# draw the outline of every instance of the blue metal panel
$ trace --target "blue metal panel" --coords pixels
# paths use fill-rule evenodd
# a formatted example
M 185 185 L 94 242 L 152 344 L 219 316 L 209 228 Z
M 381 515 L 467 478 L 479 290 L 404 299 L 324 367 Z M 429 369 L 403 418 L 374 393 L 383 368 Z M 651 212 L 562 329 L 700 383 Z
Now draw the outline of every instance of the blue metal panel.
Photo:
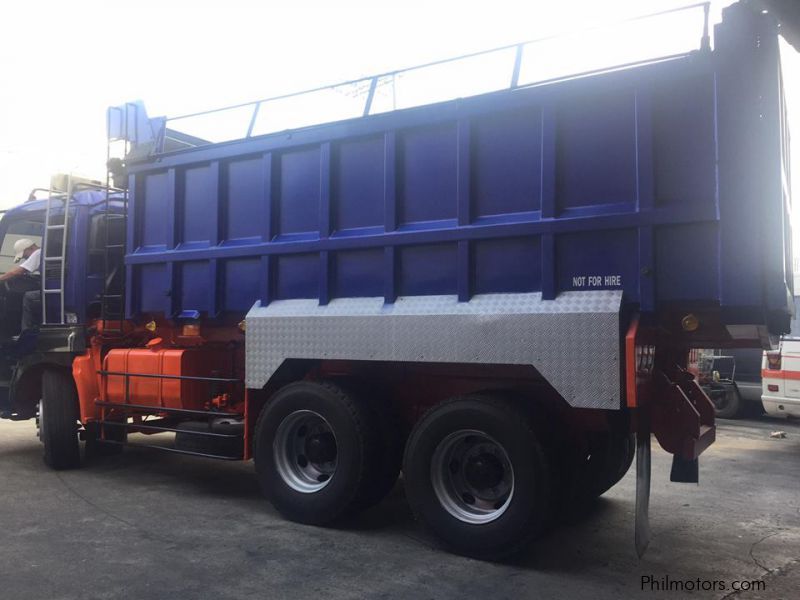
M 172 283 L 167 276 L 167 264 L 151 264 L 138 267 L 138 277 L 134 279 L 135 296 L 138 309 L 143 312 L 165 313 L 165 303 L 172 291 Z
M 398 295 L 424 295 L 457 294 L 456 279 L 457 251 L 456 244 L 437 244 L 435 245 L 419 245 L 402 247 L 399 252 L 398 269 Z
M 384 295 L 384 251 L 378 247 L 374 249 L 342 251 L 335 254 L 333 297 L 376 297 Z
M 635 202 L 636 186 L 635 154 L 636 150 L 634 98 L 634 90 L 622 88 L 582 97 L 567 99 L 557 110 L 556 153 L 556 195 L 557 209 L 561 211 L 581 207 L 599 207 L 602 211 L 614 210 L 614 205 Z
M 762 322 L 764 308 L 786 311 L 787 271 L 781 258 L 787 245 L 780 188 L 777 102 L 773 46 L 748 42 L 753 35 L 767 35 L 757 14 L 722 26 L 719 49 L 645 66 L 529 88 L 517 89 L 162 155 L 155 161 L 133 161 L 136 237 L 126 261 L 141 279 L 141 310 L 232 312 L 280 298 L 332 298 L 382 295 L 390 303 L 399 295 L 456 294 L 462 301 L 477 293 L 541 291 L 545 300 L 574 289 L 623 289 L 625 302 L 650 312 L 674 302 L 699 302 L 744 310 L 751 322 Z M 180 290 L 165 303 L 165 291 L 171 288 L 170 264 L 174 264 Z
M 655 204 L 659 206 L 670 206 L 679 203 L 698 203 L 714 204 L 716 200 L 716 160 L 714 100 L 714 78 L 708 74 L 695 74 L 687 78 L 686 84 L 675 90 L 666 83 L 654 86 L 652 94 L 652 170 L 654 185 Z
M 481 240 L 474 243 L 474 292 L 478 294 L 508 292 L 529 292 L 541 290 L 541 243 L 537 236 L 501 239 Z
M 225 240 L 234 243 L 246 240 L 261 240 L 263 231 L 264 223 L 267 219 L 269 206 L 265 201 L 265 195 L 263 169 L 263 160 L 259 157 L 232 161 L 227 164 L 226 182 L 227 186 L 227 199 L 225 209 Z
M 278 234 L 282 235 L 309 232 L 318 232 L 320 228 L 319 218 L 320 210 L 320 148 L 313 148 L 289 152 L 281 155 L 278 206 Z
M 399 212 L 400 220 L 403 224 L 456 218 L 456 149 L 456 122 L 449 122 L 422 128 L 407 129 L 400 138 L 399 157 L 400 170 L 399 195 Z
M 718 271 L 719 259 L 719 246 L 716 223 L 703 223 L 659 228 L 656 237 L 656 263 L 655 267 L 656 283 L 662 301 L 691 300 L 705 300 L 718 297 L 719 291 Z M 681 285 L 685 281 L 692 281 L 692 286 Z
M 335 230 L 343 230 L 367 227 L 382 227 L 384 220 L 384 139 L 382 135 L 340 143 L 335 147 L 333 172 L 332 199 Z
M 225 269 L 223 289 L 224 295 L 222 300 L 225 307 L 230 311 L 248 311 L 252 304 L 248 304 L 247 298 L 260 298 L 260 282 L 266 274 L 262 273 L 261 262 L 257 256 L 252 258 L 224 260 Z
M 623 289 L 628 301 L 638 301 L 638 281 L 639 271 L 638 238 L 637 229 L 623 229 L 574 234 L 561 235 L 556 238 L 557 272 L 558 290 L 569 290 Z
M 742 307 L 760 308 L 767 311 L 769 318 L 785 318 L 791 312 L 792 284 L 789 226 L 789 198 L 783 186 L 781 116 L 781 92 L 778 45 L 774 22 L 768 19 L 754 20 L 745 7 L 735 5 L 726 9 L 725 27 L 717 26 L 715 38 L 720 51 L 717 80 L 720 236 L 720 255 L 737 259 L 722 261 L 720 267 L 720 302 L 731 321 L 746 322 Z M 743 285 L 742 280 L 756 281 L 760 277 L 759 285 Z
M 170 198 L 175 192 L 174 188 L 170 188 L 169 172 L 159 172 L 146 176 L 143 193 L 137 207 L 139 214 L 135 216 L 139 221 L 137 241 L 139 246 L 146 249 L 152 249 L 167 248 L 167 232 L 169 215 L 167 210 Z
M 503 111 L 476 119 L 473 125 L 472 197 L 476 217 L 535 211 L 541 210 L 541 176 L 542 162 L 541 109 L 537 107 L 527 107 L 521 110 Z
M 193 261 L 181 263 L 179 280 L 180 300 L 179 311 L 194 310 L 202 312 L 209 312 L 210 306 L 210 295 L 209 290 L 215 289 L 211 284 L 211 273 L 209 261 Z
M 187 169 L 183 174 L 184 180 L 179 211 L 180 215 L 180 232 L 179 241 L 183 247 L 194 245 L 199 247 L 208 246 L 216 236 L 216 219 L 212 218 L 216 211 L 218 190 L 216 184 L 216 173 L 211 165 L 205 165 L 200 167 Z
M 319 298 L 320 261 L 319 254 L 315 253 L 281 255 L 276 259 L 275 288 L 275 299 Z

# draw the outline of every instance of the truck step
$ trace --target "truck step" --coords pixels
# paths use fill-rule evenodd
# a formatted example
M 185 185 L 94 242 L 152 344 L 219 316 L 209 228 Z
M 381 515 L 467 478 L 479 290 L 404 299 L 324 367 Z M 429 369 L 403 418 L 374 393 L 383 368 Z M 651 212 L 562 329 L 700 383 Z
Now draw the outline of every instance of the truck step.
M 132 423 L 117 421 L 102 420 L 98 422 L 101 439 L 97 440 L 101 444 L 124 445 L 148 448 L 189 455 L 226 460 L 240 460 L 244 454 L 244 419 L 240 416 L 235 418 L 217 417 L 220 413 L 210 412 L 216 418 L 205 421 L 186 421 L 175 423 L 170 419 L 162 419 L 149 423 Z M 174 446 L 140 443 L 129 443 L 127 433 L 175 433 Z M 125 435 L 108 435 L 106 428 L 125 429 Z M 102 435 L 105 430 L 107 437 Z
M 152 444 L 132 443 L 109 440 L 103 440 L 99 443 L 153 449 L 179 454 L 230 461 L 241 460 L 242 456 L 231 456 L 205 453 L 201 452 L 180 449 L 167 446 L 163 446 Z
M 226 417 L 239 418 L 243 418 L 243 414 L 214 411 L 205 411 L 189 409 L 181 409 L 168 407 L 122 403 L 103 402 L 98 400 L 94 405 L 109 408 L 115 408 L 124 409 L 123 412 L 127 414 L 129 412 L 137 414 L 159 414 L 163 413 L 180 416 Z M 190 380 L 196 378 L 186 378 Z M 208 378 L 213 380 L 215 378 Z

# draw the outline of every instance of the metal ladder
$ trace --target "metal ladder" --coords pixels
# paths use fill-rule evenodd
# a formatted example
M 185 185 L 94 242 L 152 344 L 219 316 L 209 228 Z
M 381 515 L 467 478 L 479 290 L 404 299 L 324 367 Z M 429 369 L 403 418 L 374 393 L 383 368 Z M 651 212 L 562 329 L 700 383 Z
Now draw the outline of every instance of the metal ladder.
M 126 224 L 126 214 L 128 203 L 128 195 L 127 190 L 117 190 L 110 185 L 110 174 L 107 180 L 102 216 L 104 223 L 103 264 L 103 285 L 101 295 L 101 313 L 102 331 L 108 335 L 120 335 L 123 331 L 122 322 L 125 316 L 125 285 L 124 260 L 126 244 L 124 233 L 121 240 L 112 241 L 110 234 L 113 221 L 121 222 L 124 232 Z M 112 203 L 115 199 L 122 202 L 122 213 L 112 212 Z M 122 269 L 119 273 L 114 271 Z
M 125 105 L 111 108 L 107 116 L 108 121 L 107 126 L 110 131 L 111 110 L 117 111 L 120 122 L 124 124 L 122 137 L 115 139 L 109 138 L 107 142 L 105 195 L 103 204 L 104 234 L 103 261 L 103 287 L 101 297 L 101 319 L 102 331 L 107 335 L 122 335 L 125 315 L 125 284 L 124 261 L 127 239 L 127 225 L 128 193 L 127 186 L 121 189 L 113 186 L 113 173 L 111 169 L 112 147 L 115 142 L 121 142 L 121 152 L 123 161 L 131 149 L 129 125 L 129 107 L 137 108 L 135 104 L 127 103 Z M 113 221 L 121 221 L 123 234 L 121 239 L 112 243 L 110 233 Z M 121 212 L 112 211 L 112 200 L 121 202 Z M 115 273 L 115 269 L 123 269 L 122 273 Z
M 57 192 L 51 189 L 46 199 L 45 210 L 45 224 L 40 266 L 41 282 L 42 325 L 60 325 L 66 323 L 65 312 L 65 283 L 67 242 L 69 231 L 69 212 L 72 195 L 72 177 L 67 177 L 67 189 L 65 193 Z M 62 231 L 60 247 L 58 254 L 50 254 L 51 250 L 50 235 L 55 231 Z M 58 314 L 58 319 L 48 319 L 48 313 L 49 297 L 57 296 Z M 54 217 L 58 217 L 58 212 L 53 210 L 56 202 L 60 202 L 64 205 L 61 214 L 61 223 L 54 222 Z M 55 269 L 57 273 L 57 287 L 48 286 L 49 276 Z

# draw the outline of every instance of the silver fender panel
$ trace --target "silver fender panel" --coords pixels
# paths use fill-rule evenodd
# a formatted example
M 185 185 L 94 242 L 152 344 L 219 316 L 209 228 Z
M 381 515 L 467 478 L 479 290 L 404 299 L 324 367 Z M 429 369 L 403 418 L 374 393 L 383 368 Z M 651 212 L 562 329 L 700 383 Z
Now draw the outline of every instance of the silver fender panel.
M 343 298 L 322 306 L 315 300 L 277 300 L 264 307 L 257 302 L 246 316 L 246 383 L 249 388 L 261 389 L 286 359 L 327 359 L 373 361 L 429 362 L 532 365 L 575 408 L 620 409 L 620 325 L 621 291 L 562 292 L 555 300 L 542 300 L 540 293 L 494 294 L 477 295 L 467 302 L 459 302 L 456 296 L 405 296 L 388 305 L 382 298 Z

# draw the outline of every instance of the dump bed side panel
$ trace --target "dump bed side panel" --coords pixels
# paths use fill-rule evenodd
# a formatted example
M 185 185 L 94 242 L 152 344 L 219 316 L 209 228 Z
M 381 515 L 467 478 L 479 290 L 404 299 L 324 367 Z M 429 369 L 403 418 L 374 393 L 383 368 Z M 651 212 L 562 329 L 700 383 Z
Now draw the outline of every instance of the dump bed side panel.
M 733 84 L 735 77 L 750 78 L 762 101 L 779 105 L 777 78 L 777 49 L 740 41 L 758 35 L 755 16 L 747 16 L 741 31 L 730 31 L 736 48 L 696 53 L 680 59 L 538 87 L 508 91 L 170 154 L 132 166 L 132 211 L 129 241 L 129 312 L 174 314 L 193 309 L 209 316 L 246 312 L 256 300 L 316 299 L 323 305 L 335 298 L 380 297 L 391 303 L 399 296 L 455 295 L 464 302 L 476 294 L 540 292 L 545 301 L 570 290 L 623 290 L 624 304 L 649 312 L 665 307 L 722 306 L 730 323 L 764 325 L 769 313 L 788 315 L 786 255 L 788 228 L 780 180 L 778 169 L 738 170 L 737 166 L 770 148 L 765 167 L 781 159 L 779 114 L 752 104 L 753 93 Z
M 195 162 L 189 153 L 171 168 L 148 168 L 136 174 L 131 259 L 134 281 L 132 311 L 174 313 L 188 308 L 210 313 L 247 310 L 255 300 L 347 297 L 458 294 L 463 300 L 480 293 L 541 291 L 549 299 L 564 290 L 624 289 L 626 300 L 653 308 L 658 287 L 660 299 L 718 299 L 714 121 L 714 80 L 707 59 L 699 57 L 680 63 L 566 83 L 548 89 L 520 91 L 419 109 L 336 127 L 325 127 L 259 140 L 240 150 L 235 144 L 214 149 L 219 157 Z

